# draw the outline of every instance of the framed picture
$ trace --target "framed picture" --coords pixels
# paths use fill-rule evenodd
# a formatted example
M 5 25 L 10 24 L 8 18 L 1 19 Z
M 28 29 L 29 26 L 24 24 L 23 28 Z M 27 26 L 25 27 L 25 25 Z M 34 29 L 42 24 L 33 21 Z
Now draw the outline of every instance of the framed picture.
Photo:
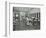
M 7 3 L 7 11 L 6 12 L 7 12 L 7 26 L 6 27 L 7 27 L 7 32 L 6 32 L 8 36 L 10 35 L 10 36 L 16 36 L 18 34 L 22 33 L 22 34 L 25 33 L 29 31 L 32 34 L 32 33 L 35 33 L 35 32 L 40 33 L 41 31 L 43 31 L 42 26 L 41 26 L 42 24 L 41 23 L 42 21 L 41 20 L 43 20 L 41 19 L 41 13 L 43 13 L 43 5 L 42 4 L 10 3 L 9 2 Z M 36 31 L 34 32 L 34 31 Z M 41 11 L 42 11 L 42 12 Z

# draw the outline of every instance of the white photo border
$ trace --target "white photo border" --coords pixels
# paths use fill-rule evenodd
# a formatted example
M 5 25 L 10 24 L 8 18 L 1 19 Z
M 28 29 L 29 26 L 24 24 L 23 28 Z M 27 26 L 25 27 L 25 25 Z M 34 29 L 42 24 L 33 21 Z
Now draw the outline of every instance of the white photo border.
M 42 4 L 11 3 L 11 2 L 9 2 L 9 35 L 10 35 L 10 6 L 11 4 L 36 5 L 36 6 L 45 6 Z M 41 13 L 40 13 L 40 17 L 41 17 Z M 41 22 L 41 18 L 40 18 L 40 22 Z M 7 31 L 5 31 L 6 33 Z M 7 33 L 5 35 L 7 35 Z M 40 27 L 42 27 L 40 26 Z M 6 30 L 6 28 L 5 29 Z M 41 12 L 41 11 L 40 11 Z M 6 26 L 7 27 L 7 26 Z

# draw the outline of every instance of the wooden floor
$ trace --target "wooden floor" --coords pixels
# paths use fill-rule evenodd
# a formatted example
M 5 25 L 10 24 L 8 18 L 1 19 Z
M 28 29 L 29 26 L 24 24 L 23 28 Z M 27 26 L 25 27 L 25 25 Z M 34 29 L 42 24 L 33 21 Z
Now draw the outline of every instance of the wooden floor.
M 21 21 L 19 25 L 13 25 L 14 28 L 13 31 L 17 31 L 24 30 L 39 30 L 40 28 L 39 24 L 36 25 L 38 26 L 31 25 L 27 25 L 23 22 Z

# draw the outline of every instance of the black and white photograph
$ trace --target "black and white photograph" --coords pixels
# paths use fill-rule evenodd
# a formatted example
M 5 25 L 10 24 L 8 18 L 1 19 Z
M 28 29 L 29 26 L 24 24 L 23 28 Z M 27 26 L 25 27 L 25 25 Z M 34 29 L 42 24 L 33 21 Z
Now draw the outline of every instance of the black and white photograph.
M 36 8 L 28 7 L 13 7 L 13 31 L 17 31 L 26 30 L 40 30 L 40 8 Z
M 0 3 L 0 38 L 46 38 L 46 0 L 1 0 Z

